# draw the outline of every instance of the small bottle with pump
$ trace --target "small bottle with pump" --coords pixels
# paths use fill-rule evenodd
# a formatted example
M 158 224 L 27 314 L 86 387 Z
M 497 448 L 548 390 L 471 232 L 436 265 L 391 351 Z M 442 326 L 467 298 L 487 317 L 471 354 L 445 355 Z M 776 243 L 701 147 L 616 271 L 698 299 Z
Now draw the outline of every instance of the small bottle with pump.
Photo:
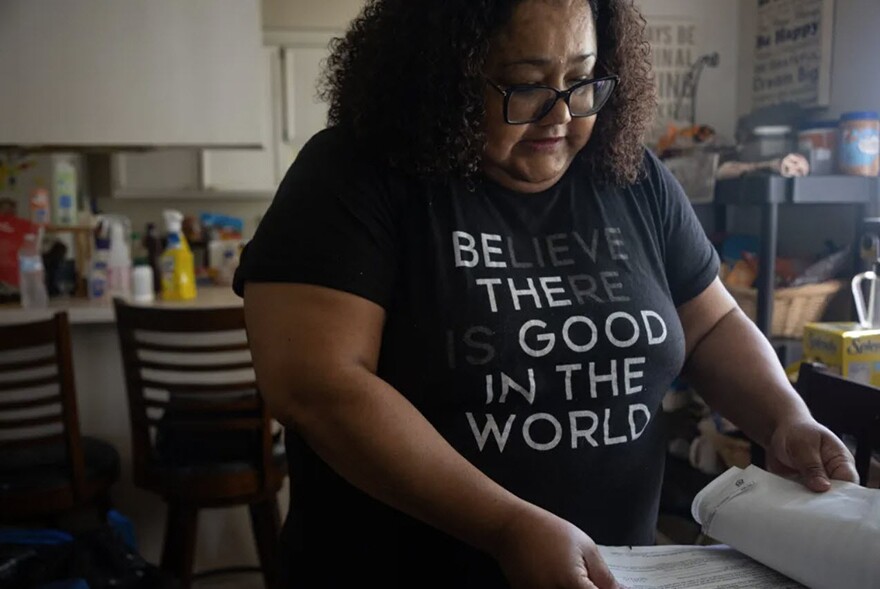
M 129 298 L 131 293 L 131 273 L 132 263 L 129 244 L 126 237 L 125 226 L 123 222 L 114 219 L 110 221 L 110 245 L 108 258 L 107 275 L 109 296 L 113 298 L 118 297 Z
M 48 294 L 45 282 L 45 274 L 41 251 L 41 235 L 27 234 L 22 245 L 18 251 L 19 273 L 19 284 L 21 304 L 25 308 L 46 308 L 48 304 Z
M 179 211 L 166 209 L 163 213 L 167 232 L 167 246 L 160 259 L 162 282 L 162 299 L 168 301 L 177 301 L 194 299 L 196 295 L 196 287 L 193 254 L 182 232 L 183 215 Z

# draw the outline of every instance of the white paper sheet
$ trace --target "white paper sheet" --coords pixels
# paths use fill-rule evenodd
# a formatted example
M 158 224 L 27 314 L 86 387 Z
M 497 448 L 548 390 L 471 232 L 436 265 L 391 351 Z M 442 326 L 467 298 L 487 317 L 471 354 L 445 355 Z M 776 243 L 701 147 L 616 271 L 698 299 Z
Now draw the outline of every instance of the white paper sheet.
M 694 517 L 702 525 L 705 534 L 814 589 L 880 589 L 880 491 L 835 481 L 828 493 L 813 493 L 799 483 L 782 478 L 750 465 L 747 469 L 732 468 L 711 483 L 696 496 L 692 509 Z
M 602 546 L 600 552 L 620 585 L 628 589 L 803 589 L 803 586 L 726 546 L 664 546 L 624 548 Z

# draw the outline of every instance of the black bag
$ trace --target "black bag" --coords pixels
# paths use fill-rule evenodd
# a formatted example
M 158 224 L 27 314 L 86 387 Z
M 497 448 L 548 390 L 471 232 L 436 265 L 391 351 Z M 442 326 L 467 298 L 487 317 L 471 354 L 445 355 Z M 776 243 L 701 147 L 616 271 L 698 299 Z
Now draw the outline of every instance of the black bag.
M 109 524 L 94 530 L 73 536 L 67 541 L 58 538 L 64 534 L 51 530 L 44 530 L 47 537 L 54 537 L 53 541 L 40 541 L 40 532 L 28 533 L 29 538 L 16 539 L 6 536 L 0 544 L 0 586 L 11 589 L 30 589 L 46 584 L 79 579 L 84 580 L 89 589 L 174 589 L 180 586 L 172 577 L 157 567 L 148 563 L 135 551 L 128 547 L 119 532 Z

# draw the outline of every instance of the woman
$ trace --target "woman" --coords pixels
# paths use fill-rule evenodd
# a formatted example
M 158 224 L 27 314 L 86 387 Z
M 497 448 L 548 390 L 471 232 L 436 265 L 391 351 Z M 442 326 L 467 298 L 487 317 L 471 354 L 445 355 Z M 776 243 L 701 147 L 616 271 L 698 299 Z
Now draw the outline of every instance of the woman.
M 259 384 L 273 413 L 287 426 L 293 496 L 283 538 L 290 587 L 479 587 L 556 588 L 617 587 L 595 546 L 652 544 L 664 458 L 659 401 L 682 367 L 708 400 L 768 449 L 773 469 L 797 473 L 816 492 L 829 488 L 828 478 L 855 479 L 851 458 L 838 440 L 812 420 L 775 361 L 774 352 L 717 281 L 718 262 L 677 183 L 641 143 L 654 106 L 643 20 L 630 0 L 372 0 L 334 48 L 326 90 L 332 127 L 314 137 L 298 156 L 243 258 L 235 286 L 243 296 Z

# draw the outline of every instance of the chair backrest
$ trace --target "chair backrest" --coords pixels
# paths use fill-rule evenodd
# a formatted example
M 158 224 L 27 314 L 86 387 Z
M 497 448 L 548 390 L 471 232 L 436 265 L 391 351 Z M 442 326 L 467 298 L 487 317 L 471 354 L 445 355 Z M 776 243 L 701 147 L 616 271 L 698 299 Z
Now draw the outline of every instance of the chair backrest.
M 60 312 L 49 320 L 0 326 L 0 450 L 20 451 L 27 448 L 62 442 L 66 446 L 67 473 L 71 480 L 75 498 L 83 496 L 85 487 L 85 471 L 81 437 L 79 427 L 68 318 L 66 313 Z
M 839 436 L 852 436 L 856 441 L 856 468 L 862 485 L 868 485 L 871 456 L 873 449 L 880 448 L 880 389 L 872 386 L 856 382 L 828 372 L 819 365 L 804 363 L 800 369 L 797 388 L 816 420 L 824 425 Z
M 258 442 L 249 462 L 262 471 L 262 483 L 268 485 L 273 462 L 272 422 L 258 392 L 245 327 L 243 307 L 205 309 L 131 306 L 117 299 L 114 303 L 129 402 L 135 482 L 148 488 L 155 479 L 154 467 L 162 467 L 158 445 L 162 431 L 167 435 L 209 435 L 235 437 L 235 433 L 250 432 Z

